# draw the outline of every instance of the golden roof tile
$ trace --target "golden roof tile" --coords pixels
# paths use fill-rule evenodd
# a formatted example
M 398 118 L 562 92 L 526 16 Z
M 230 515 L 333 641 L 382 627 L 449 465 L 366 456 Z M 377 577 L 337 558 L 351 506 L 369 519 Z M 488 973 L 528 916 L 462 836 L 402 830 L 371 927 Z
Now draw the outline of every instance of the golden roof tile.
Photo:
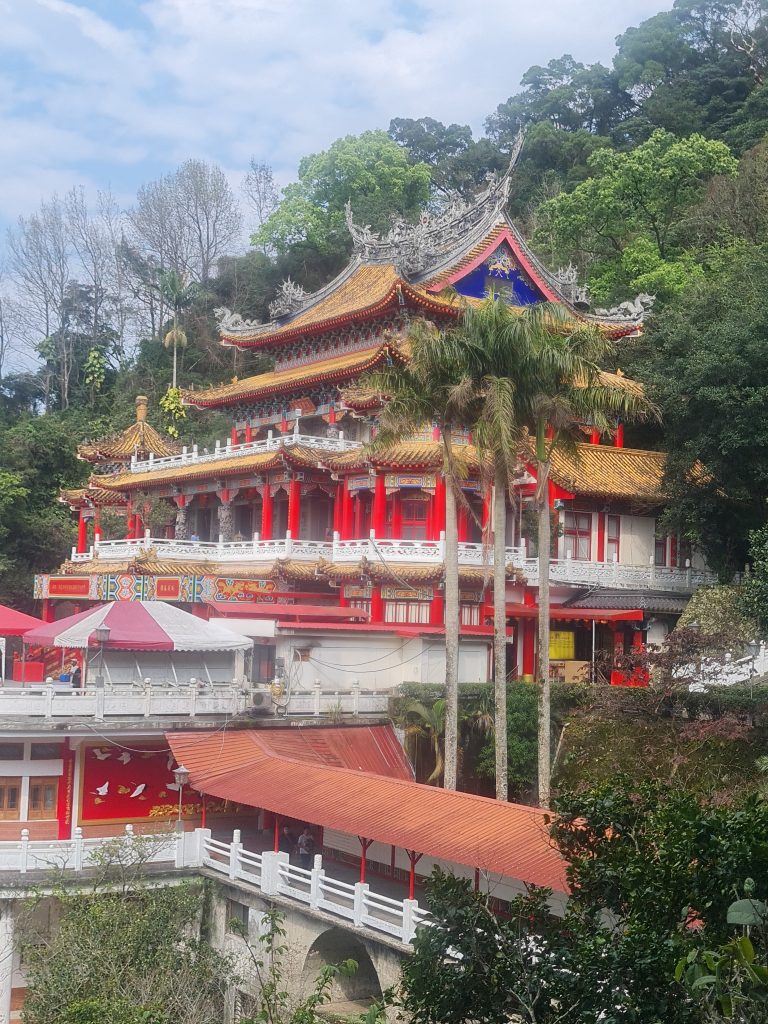
M 62 489 L 57 500 L 73 509 L 77 509 L 81 507 L 121 507 L 126 503 L 121 495 L 113 491 L 98 487 L 86 487 L 74 489 Z
M 369 348 L 346 353 L 317 361 L 304 366 L 287 368 L 268 372 L 238 381 L 198 391 L 182 390 L 183 404 L 200 408 L 222 406 L 246 399 L 253 399 L 263 395 L 289 394 L 312 383 L 320 381 L 344 381 L 371 370 L 388 358 L 403 360 L 405 356 L 394 341 L 387 340 Z
M 580 494 L 657 503 L 663 499 L 663 480 L 666 463 L 666 453 L 661 452 L 579 443 L 574 454 L 557 450 L 553 453 L 551 474 L 553 481 L 565 489 Z
M 102 439 L 86 442 L 78 446 L 77 455 L 81 460 L 93 463 L 113 461 L 128 462 L 135 455 L 140 458 L 147 458 L 150 453 L 159 458 L 177 454 L 180 450 L 180 446 L 168 438 L 163 437 L 146 421 L 147 401 L 146 396 L 138 396 L 136 400 L 136 421 L 124 431 Z

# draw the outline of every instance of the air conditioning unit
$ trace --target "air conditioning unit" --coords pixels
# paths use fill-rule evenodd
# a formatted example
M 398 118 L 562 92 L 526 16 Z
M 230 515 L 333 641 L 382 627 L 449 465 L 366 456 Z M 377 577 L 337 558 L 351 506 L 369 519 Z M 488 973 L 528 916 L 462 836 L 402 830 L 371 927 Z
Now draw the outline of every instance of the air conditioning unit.
M 272 710 L 272 696 L 269 690 L 264 689 L 251 691 L 250 698 L 250 705 L 247 710 L 250 712 L 263 713 L 270 713 Z

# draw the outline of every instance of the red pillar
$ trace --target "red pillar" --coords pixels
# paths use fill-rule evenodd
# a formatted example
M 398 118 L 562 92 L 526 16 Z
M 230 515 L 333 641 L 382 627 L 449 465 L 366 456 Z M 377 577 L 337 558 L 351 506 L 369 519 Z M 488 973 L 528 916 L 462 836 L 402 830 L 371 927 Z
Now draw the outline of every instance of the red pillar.
M 239 436 L 237 428 L 233 425 L 231 429 L 231 441 L 232 445 L 239 445 Z
M 398 540 L 402 539 L 402 510 L 401 495 L 399 491 L 395 491 L 392 495 L 392 521 L 391 532 L 392 538 Z
M 333 525 L 332 527 L 334 534 L 338 533 L 340 538 L 342 531 L 344 491 L 344 486 L 341 481 L 336 484 L 336 492 L 333 507 Z
M 445 529 L 446 523 L 446 509 L 445 502 L 446 498 L 445 489 L 445 481 L 443 475 L 437 474 L 435 484 L 435 490 L 433 498 L 432 533 L 432 538 L 437 540 Z
M 353 515 L 352 496 L 348 484 L 348 480 L 345 476 L 343 480 L 342 501 L 341 532 L 341 539 L 347 540 L 352 538 L 353 520 Z
M 288 507 L 288 529 L 293 539 L 298 539 L 300 522 L 300 506 L 301 500 L 300 481 L 296 479 L 291 479 L 289 486 Z
M 522 671 L 524 677 L 532 679 L 535 674 L 535 647 L 536 621 L 533 619 L 525 619 L 522 624 L 523 640 Z
M 383 603 L 380 584 L 373 584 L 371 591 L 371 622 L 376 623 L 381 623 L 384 619 L 384 614 Z
M 376 538 L 384 538 L 386 530 L 386 494 L 385 475 L 379 471 L 376 475 L 373 503 L 372 527 L 374 531 Z
M 126 511 L 126 539 L 133 539 L 134 535 L 133 531 L 134 527 L 134 522 L 132 510 L 132 502 L 128 499 Z
M 246 424 L 244 431 L 244 439 L 245 443 L 251 443 L 253 440 L 253 433 L 252 428 L 250 424 Z
M 265 483 L 262 490 L 262 513 L 260 537 L 264 540 L 271 540 L 273 528 L 273 499 L 269 483 Z
M 423 855 L 410 850 L 405 850 L 409 858 L 410 867 L 409 874 L 409 899 L 413 900 L 415 893 L 415 869 L 416 865 Z
M 274 814 L 274 846 L 273 848 L 275 853 L 279 852 L 280 829 L 279 820 L 279 816 L 276 814 Z
M 488 486 L 483 496 L 482 527 L 483 534 L 490 533 L 491 529 L 491 516 L 492 494 L 492 487 Z
M 44 622 L 53 622 L 55 618 L 54 609 L 49 599 L 45 598 L 42 602 L 41 617 Z
M 369 848 L 372 844 L 374 840 L 358 837 L 361 847 L 360 883 L 365 883 L 367 852 Z
M 600 433 L 598 429 L 593 427 L 591 431 L 590 438 L 590 443 L 597 446 L 600 442 Z
M 79 513 L 77 547 L 77 553 L 81 554 L 86 552 L 88 547 L 87 538 L 87 521 L 84 514 L 85 510 L 81 506 Z
M 430 608 L 430 625 L 443 626 L 444 622 L 444 597 L 443 592 L 436 589 L 433 596 Z
M 362 539 L 362 528 L 363 516 L 362 495 L 361 491 L 357 491 L 354 496 L 354 516 L 353 535 L 354 539 Z
M 615 447 L 620 448 L 624 448 L 624 424 L 620 422 L 617 426 L 615 436 Z

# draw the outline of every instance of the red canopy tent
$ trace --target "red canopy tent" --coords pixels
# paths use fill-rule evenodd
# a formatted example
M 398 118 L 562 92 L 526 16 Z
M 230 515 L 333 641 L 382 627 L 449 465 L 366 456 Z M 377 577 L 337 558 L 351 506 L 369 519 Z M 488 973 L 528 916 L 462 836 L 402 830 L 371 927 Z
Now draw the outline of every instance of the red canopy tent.
M 7 637 L 18 637 L 23 635 L 31 629 L 44 625 L 43 620 L 19 611 L 4 605 L 0 605 L 0 636 Z

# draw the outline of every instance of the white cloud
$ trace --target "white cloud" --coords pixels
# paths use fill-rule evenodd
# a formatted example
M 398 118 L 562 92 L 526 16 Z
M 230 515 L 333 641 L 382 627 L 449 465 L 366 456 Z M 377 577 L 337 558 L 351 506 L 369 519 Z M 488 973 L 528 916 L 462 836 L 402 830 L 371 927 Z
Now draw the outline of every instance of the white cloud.
M 520 76 L 528 66 L 570 52 L 581 61 L 610 60 L 615 35 L 666 5 L 660 0 L 542 0 L 537 4 L 506 3 L 483 9 L 464 0 L 353 0 L 120 0 L 0 0 L 0 56 L 4 64 L 0 108 L 0 218 L 7 220 L 35 205 L 53 187 L 63 190 L 76 182 L 116 182 L 126 192 L 192 154 L 218 161 L 232 174 L 253 154 L 272 163 L 282 181 L 291 178 L 301 155 L 325 148 L 336 136 L 387 126 L 391 117 L 428 115 L 481 128 L 484 117 L 518 88 Z

